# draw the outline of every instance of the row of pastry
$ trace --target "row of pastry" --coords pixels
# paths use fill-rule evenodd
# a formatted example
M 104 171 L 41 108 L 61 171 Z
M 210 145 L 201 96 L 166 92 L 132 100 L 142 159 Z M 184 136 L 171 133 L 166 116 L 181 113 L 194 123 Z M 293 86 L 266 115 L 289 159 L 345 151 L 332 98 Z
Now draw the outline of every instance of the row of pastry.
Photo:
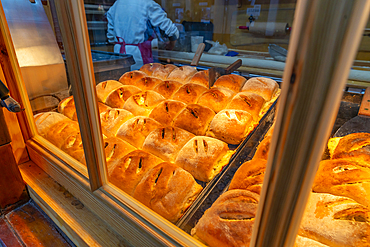
M 316 246 L 320 247 L 329 246 L 370 246 L 370 212 L 369 208 L 370 188 L 369 184 L 370 178 L 370 133 L 355 133 L 334 141 L 337 145 L 332 150 L 332 159 L 321 161 L 314 182 L 313 186 L 297 236 L 295 246 Z M 229 186 L 228 191 L 221 195 L 207 211 L 192 230 L 192 235 L 211 246 L 249 246 L 263 181 L 271 138 L 271 130 L 259 145 L 253 159 L 243 164 L 237 171 Z

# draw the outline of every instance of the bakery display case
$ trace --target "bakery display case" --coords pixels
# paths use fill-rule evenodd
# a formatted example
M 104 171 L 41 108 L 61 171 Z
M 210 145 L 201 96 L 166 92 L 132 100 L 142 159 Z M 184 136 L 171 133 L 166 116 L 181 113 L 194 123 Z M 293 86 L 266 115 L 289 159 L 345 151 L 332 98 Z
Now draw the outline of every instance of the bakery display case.
M 138 63 L 137 55 L 115 53 L 114 45 L 135 46 L 131 44 L 108 42 L 106 15 L 114 1 L 36 1 L 10 6 L 9 1 L 2 1 L 0 42 L 3 48 L 1 66 L 4 80 L 24 110 L 17 115 L 22 137 L 26 145 L 29 161 L 18 164 L 30 194 L 78 246 L 218 246 L 348 246 L 366 246 L 370 240 L 367 231 L 368 223 L 367 194 L 357 186 L 367 175 L 369 137 L 365 134 L 327 141 L 332 131 L 357 114 L 356 110 L 370 81 L 367 26 L 370 6 L 368 1 L 344 1 L 340 3 L 317 1 L 164 1 L 153 1 L 154 6 L 161 6 L 179 34 L 175 47 L 167 51 L 171 36 L 159 31 L 151 49 L 153 61 L 133 70 Z M 58 190 L 70 192 L 88 210 L 81 216 L 58 200 L 52 185 L 41 187 L 49 179 L 59 185 Z M 194 66 L 195 47 L 207 40 L 211 41 Z M 241 65 L 232 73 L 225 73 L 225 68 L 237 61 Z M 25 46 L 20 37 L 27 37 L 36 40 Z M 12 7 L 24 9 L 24 15 L 18 17 Z M 53 58 L 58 62 L 41 63 L 39 58 Z M 25 56 L 35 63 L 24 69 Z M 353 170 L 361 175 L 344 175 L 340 172 Z M 357 147 L 347 147 L 355 140 L 361 142 Z M 325 226 L 327 231 L 316 229 L 316 225 Z M 340 233 L 347 228 L 350 236 Z M 345 182 L 338 184 L 336 175 Z M 327 145 L 330 149 L 323 157 Z M 356 191 L 354 195 L 345 191 Z

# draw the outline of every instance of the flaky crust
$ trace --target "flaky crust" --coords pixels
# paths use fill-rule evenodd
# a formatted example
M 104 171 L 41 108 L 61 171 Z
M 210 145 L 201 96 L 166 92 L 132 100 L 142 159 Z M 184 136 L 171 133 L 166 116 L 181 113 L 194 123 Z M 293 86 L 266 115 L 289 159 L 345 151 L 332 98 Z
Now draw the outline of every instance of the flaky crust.
M 173 80 L 178 81 L 184 84 L 185 83 L 187 83 L 191 78 L 197 71 L 198 70 L 194 67 L 190 66 L 183 66 L 175 69 L 168 75 L 167 80 Z
M 263 97 L 266 101 L 270 101 L 277 91 L 278 90 L 278 86 L 277 82 L 272 79 L 263 77 L 255 77 L 246 81 L 241 91 L 252 92 L 257 94 Z
M 216 113 L 226 108 L 227 105 L 234 95 L 234 92 L 230 90 L 222 88 L 219 88 L 213 87 L 202 94 L 199 98 L 197 102 L 199 104 L 203 106 L 209 107 L 211 109 Z
M 135 86 L 131 85 L 123 85 L 118 88 L 110 92 L 106 99 L 105 104 L 113 108 L 122 108 L 124 104 L 129 97 L 133 95 L 141 92 L 141 89 Z
M 166 80 L 166 79 L 171 72 L 175 69 L 177 68 L 177 66 L 170 64 L 166 64 L 161 67 L 157 68 L 152 74 L 152 77 L 154 77 L 158 78 L 162 80 Z
M 141 150 L 136 150 L 127 154 L 116 162 L 114 169 L 109 172 L 108 180 L 113 184 L 128 194 L 132 196 L 137 185 L 148 171 L 149 171 L 157 165 L 163 162 L 161 159 L 149 153 L 145 152 Z
M 190 132 L 196 135 L 205 135 L 209 125 L 215 115 L 215 113 L 210 108 L 196 104 L 189 104 L 182 110 L 174 120 L 173 126 L 181 128 Z
M 224 142 L 210 137 L 200 136 L 196 136 L 187 142 L 182 148 L 178 154 L 176 159 L 175 164 L 181 167 L 193 175 L 195 179 L 202 181 L 208 182 L 216 175 L 221 171 L 222 167 L 219 162 L 227 153 L 229 149 L 227 144 Z
M 175 160 L 179 151 L 190 139 L 195 136 L 191 133 L 179 128 L 166 126 L 166 127 L 157 129 L 152 131 L 146 138 L 143 144 L 142 149 L 155 155 L 159 157 L 165 161 L 172 162 L 172 164 Z
M 196 103 L 198 99 L 203 93 L 207 91 L 207 88 L 203 86 L 196 84 L 190 83 L 186 83 L 186 84 L 182 86 L 173 94 L 172 99 L 175 100 L 181 101 L 187 104 L 192 104 Z
M 117 132 L 116 136 L 119 138 L 128 142 L 132 145 L 138 148 L 142 148 L 145 139 L 150 132 L 163 126 L 160 123 L 153 119 L 148 117 L 140 116 L 138 116 L 128 120 L 123 124 L 122 124 Z
M 142 91 L 151 90 L 155 87 L 162 82 L 162 80 L 157 78 L 147 76 L 140 79 L 136 82 L 135 86 L 141 89 Z
M 124 85 L 135 85 L 137 81 L 146 76 L 147 76 L 147 74 L 141 71 L 140 71 L 134 70 L 136 71 L 132 71 L 124 73 L 120 78 L 119 81 L 120 82 Z
M 225 75 L 218 78 L 214 84 L 214 87 L 220 87 L 225 88 L 231 90 L 235 93 L 238 93 L 243 86 L 246 81 L 246 78 L 242 76 L 231 74 L 229 75 Z
M 174 118 L 186 107 L 186 104 L 182 102 L 173 100 L 165 100 L 158 104 L 151 112 L 149 116 L 150 117 L 154 119 L 160 123 L 165 126 L 171 126 L 173 123 Z
M 332 160 L 338 158 L 346 153 L 359 149 L 365 146 L 370 146 L 370 133 L 354 133 L 347 135 L 340 139 L 337 146 L 334 151 L 332 156 Z
M 103 102 L 101 103 L 106 103 L 106 99 L 109 94 L 116 89 L 122 86 L 122 83 L 118 82 L 120 81 L 112 80 L 108 80 L 106 81 L 101 82 L 97 85 L 96 86 L 96 90 L 98 101 Z
M 157 92 L 167 99 L 170 99 L 173 95 L 183 84 L 179 82 L 170 80 L 166 80 L 158 84 L 158 85 L 152 90 Z
M 202 70 L 204 71 L 200 71 L 194 74 L 190 80 L 189 83 L 198 84 L 203 86 L 207 88 L 209 87 L 209 71 L 207 70 Z
M 115 136 L 117 132 L 121 125 L 131 118 L 135 117 L 132 113 L 124 109 L 112 108 L 100 114 L 101 125 L 103 134 L 109 137 L 111 136 Z
M 150 63 L 143 65 L 140 69 L 140 71 L 145 73 L 146 75 L 151 76 L 155 70 L 160 69 L 158 68 L 163 68 L 163 65 L 159 63 Z
M 196 183 L 191 174 L 181 168 L 170 163 L 165 162 L 158 165 L 149 171 L 137 186 L 134 192 L 134 197 L 148 207 L 173 223 L 177 221 L 196 198 L 202 189 L 200 185 Z
M 132 97 L 128 98 L 123 107 L 123 109 L 127 110 L 134 114 L 136 116 L 148 116 L 153 108 L 165 99 L 163 96 L 156 92 L 151 90 L 149 90 L 130 96 Z
M 242 164 L 236 172 L 229 186 L 229 190 L 237 189 L 241 189 L 250 191 L 260 195 L 262 187 L 266 166 L 267 160 L 257 159 L 253 158 L 253 159 Z
M 232 190 L 226 192 L 219 197 L 214 203 L 205 213 L 191 232 L 193 236 L 195 235 L 210 246 L 212 247 L 229 246 L 242 247 L 240 246 L 248 247 L 251 239 L 253 226 L 258 205 L 259 197 L 257 194 L 243 190 Z
M 128 143 L 116 137 L 111 137 L 104 139 L 103 144 L 104 144 L 104 148 L 108 175 L 110 175 L 115 168 L 117 164 L 118 160 L 127 154 L 135 150 L 136 150 L 136 148 Z
M 265 101 L 263 97 L 257 94 L 248 92 L 240 92 L 234 96 L 230 102 L 225 108 L 226 109 L 230 109 L 241 110 L 249 112 L 253 117 L 254 120 L 258 120 L 261 110 L 265 103 Z

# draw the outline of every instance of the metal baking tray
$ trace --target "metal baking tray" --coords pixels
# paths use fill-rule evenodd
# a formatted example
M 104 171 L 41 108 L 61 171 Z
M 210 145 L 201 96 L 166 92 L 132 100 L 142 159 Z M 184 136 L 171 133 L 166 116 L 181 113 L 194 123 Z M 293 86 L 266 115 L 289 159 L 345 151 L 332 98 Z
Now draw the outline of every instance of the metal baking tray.
M 190 234 L 191 229 L 194 228 L 199 219 L 201 218 L 204 213 L 223 192 L 228 186 L 237 169 L 245 162 L 252 159 L 257 146 L 273 123 L 276 107 L 277 99 L 261 119 L 258 125 L 246 138 L 240 145 L 229 145 L 229 149 L 237 149 L 230 160 L 228 165 L 224 167 L 220 173 L 208 183 L 197 181 L 203 188 L 203 189 L 197 198 L 187 210 L 184 215 L 180 218 L 176 224 L 179 228 Z

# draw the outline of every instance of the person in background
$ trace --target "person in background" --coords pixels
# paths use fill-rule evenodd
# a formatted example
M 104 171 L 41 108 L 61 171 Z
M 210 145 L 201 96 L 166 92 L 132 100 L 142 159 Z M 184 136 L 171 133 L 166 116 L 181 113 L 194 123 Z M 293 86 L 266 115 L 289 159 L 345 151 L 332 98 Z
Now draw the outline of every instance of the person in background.
M 108 29 L 107 37 L 109 42 L 115 44 L 113 52 L 133 55 L 136 64 L 130 67 L 134 70 L 138 69 L 144 64 L 153 62 L 151 42 L 155 36 L 155 31 L 158 27 L 169 39 L 166 49 L 170 49 L 172 50 L 175 45 L 176 41 L 179 37 L 179 32 L 177 28 L 167 16 L 166 12 L 153 0 L 117 0 L 107 13 Z

